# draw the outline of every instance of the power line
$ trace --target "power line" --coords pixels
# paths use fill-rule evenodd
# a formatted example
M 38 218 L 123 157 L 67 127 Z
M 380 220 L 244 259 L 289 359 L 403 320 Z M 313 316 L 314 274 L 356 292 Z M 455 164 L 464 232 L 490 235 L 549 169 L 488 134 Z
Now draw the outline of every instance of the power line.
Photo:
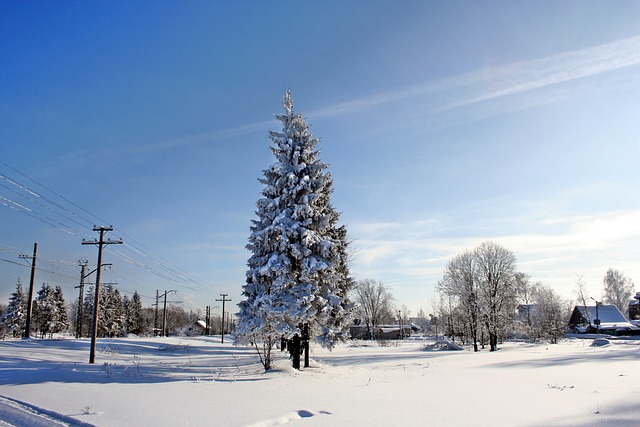
M 0 184 L 1 187 L 26 200 L 30 205 L 19 203 L 11 197 L 0 195 L 0 204 L 37 220 L 47 225 L 61 230 L 77 238 L 84 238 L 89 236 L 85 223 L 90 224 L 94 223 L 85 215 L 106 222 L 84 208 L 39 182 L 33 178 L 0 160 L 0 164 L 36 186 L 25 185 L 27 184 L 0 172 L 0 180 L 9 185 Z M 129 243 L 124 244 L 122 250 L 105 249 L 110 253 L 136 267 L 144 269 L 148 272 L 162 279 L 189 290 L 207 293 L 214 293 L 210 286 L 195 278 L 185 271 L 163 258 L 152 255 L 146 247 L 120 229 L 117 229 L 118 234 L 126 236 Z M 45 189 L 52 196 L 48 197 L 34 188 Z M 56 220 L 54 216 L 60 216 L 66 223 Z M 75 209 L 82 210 L 86 215 L 76 213 Z M 59 199 L 64 203 L 58 202 L 52 199 Z
M 103 220 L 85 209 L 62 196 L 34 179 L 12 167 L 4 162 L 5 161 L 0 160 L 1 164 L 15 172 L 58 197 L 68 203 L 84 212 L 93 217 L 102 223 L 109 223 Z M 94 222 L 84 219 L 90 224 Z M 56 206 L 55 202 L 51 202 Z

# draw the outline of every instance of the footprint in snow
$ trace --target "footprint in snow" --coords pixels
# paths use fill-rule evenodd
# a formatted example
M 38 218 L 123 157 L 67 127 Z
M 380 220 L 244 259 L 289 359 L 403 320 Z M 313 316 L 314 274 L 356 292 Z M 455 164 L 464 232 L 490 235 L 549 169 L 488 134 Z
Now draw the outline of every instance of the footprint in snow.
M 327 411 L 323 411 L 315 412 L 307 410 L 300 410 L 296 412 L 291 412 L 284 415 L 280 417 L 274 419 L 262 421 L 248 425 L 247 427 L 266 427 L 285 424 L 296 420 L 314 417 L 314 416 L 319 415 L 330 415 L 331 413 Z

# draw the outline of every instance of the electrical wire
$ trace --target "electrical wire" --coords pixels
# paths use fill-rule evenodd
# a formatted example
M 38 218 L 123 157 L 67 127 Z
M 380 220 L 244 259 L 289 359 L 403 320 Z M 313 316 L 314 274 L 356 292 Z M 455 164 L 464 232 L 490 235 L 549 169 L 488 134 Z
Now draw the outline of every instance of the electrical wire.
M 47 196 L 15 178 L 0 172 L 0 187 L 10 192 L 13 196 L 8 194 L 0 195 L 0 204 L 12 210 L 19 212 L 80 239 L 93 238 L 89 231 L 93 231 L 95 222 L 86 217 L 86 215 L 104 224 L 108 223 L 86 209 L 68 199 L 24 173 L 12 167 L 0 159 L 0 164 L 32 183 L 38 188 L 44 189 L 51 196 Z M 141 268 L 152 274 L 176 285 L 192 291 L 215 294 L 209 285 L 193 277 L 189 273 L 163 258 L 155 256 L 143 245 L 119 228 L 113 228 L 115 232 L 127 238 L 121 250 L 109 247 L 105 250 L 137 268 Z M 1 252 L 16 253 L 26 253 L 8 245 L 3 245 L 10 249 L 0 248 Z M 38 268 L 38 270 L 68 278 L 75 278 L 62 274 L 48 271 Z M 52 196 L 71 206 L 71 208 L 53 200 Z M 53 262 L 74 264 L 67 261 L 49 259 Z M 20 203 L 15 200 L 16 195 L 26 202 Z M 56 216 L 62 218 L 65 223 L 55 219 Z M 72 208 L 79 210 L 84 214 L 79 213 Z M 38 260 L 46 258 L 38 256 Z M 76 225 L 71 227 L 68 223 Z

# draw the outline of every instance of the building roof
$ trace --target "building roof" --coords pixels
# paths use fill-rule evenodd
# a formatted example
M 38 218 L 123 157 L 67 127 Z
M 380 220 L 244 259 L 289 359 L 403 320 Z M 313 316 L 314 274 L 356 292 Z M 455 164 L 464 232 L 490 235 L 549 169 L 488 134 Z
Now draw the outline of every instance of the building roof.
M 569 322 L 571 326 L 587 324 L 591 326 L 596 325 L 595 319 L 600 319 L 599 329 L 616 329 L 629 327 L 634 328 L 627 320 L 615 305 L 602 305 L 598 304 L 597 311 L 595 306 L 576 306 L 573 311 L 572 315 Z

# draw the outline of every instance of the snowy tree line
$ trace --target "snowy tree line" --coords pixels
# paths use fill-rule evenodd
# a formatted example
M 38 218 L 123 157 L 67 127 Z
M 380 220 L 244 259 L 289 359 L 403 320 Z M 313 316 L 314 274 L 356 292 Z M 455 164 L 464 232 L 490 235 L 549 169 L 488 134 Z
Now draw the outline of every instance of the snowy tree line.
M 74 298 L 70 304 L 66 303 L 60 286 L 53 287 L 45 282 L 34 296 L 32 304 L 31 332 L 43 338 L 58 333 L 72 333 L 78 338 L 91 336 L 95 289 L 90 285 L 84 296 L 83 304 L 79 307 L 78 300 Z M 154 335 L 160 321 L 155 308 L 142 307 L 141 296 L 137 291 L 131 297 L 123 295 L 112 284 L 107 284 L 100 289 L 98 326 L 97 337 L 102 338 L 124 337 L 128 334 L 145 335 Z M 11 294 L 6 307 L 0 307 L 0 335 L 17 338 L 23 336 L 26 326 L 28 296 L 18 278 L 15 291 Z M 174 333 L 186 333 L 198 321 L 199 313 L 187 312 L 180 307 L 168 306 L 166 315 L 167 331 Z

